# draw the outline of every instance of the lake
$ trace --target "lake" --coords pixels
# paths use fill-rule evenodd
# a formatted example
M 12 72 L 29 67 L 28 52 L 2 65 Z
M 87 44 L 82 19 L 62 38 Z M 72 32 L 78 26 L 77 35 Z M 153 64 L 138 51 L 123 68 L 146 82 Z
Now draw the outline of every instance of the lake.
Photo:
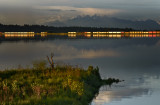
M 121 83 L 112 85 L 111 87 L 107 86 L 103 86 L 99 91 L 99 93 L 91 103 L 91 105 L 159 105 L 160 89 L 160 40 L 157 38 L 150 39 L 142 38 L 140 39 L 70 39 L 66 40 L 60 39 L 54 40 L 34 41 L 36 40 L 28 41 L 4 41 L 0 43 L 0 69 L 3 70 L 12 68 L 23 67 L 31 67 L 32 62 L 39 60 L 46 60 L 46 56 L 51 54 L 53 51 L 54 55 L 54 59 L 57 64 L 61 64 L 65 63 L 66 64 L 77 65 L 81 67 L 86 68 L 90 65 L 97 66 L 100 68 L 101 78 L 107 78 L 111 77 L 118 78 L 125 81 Z

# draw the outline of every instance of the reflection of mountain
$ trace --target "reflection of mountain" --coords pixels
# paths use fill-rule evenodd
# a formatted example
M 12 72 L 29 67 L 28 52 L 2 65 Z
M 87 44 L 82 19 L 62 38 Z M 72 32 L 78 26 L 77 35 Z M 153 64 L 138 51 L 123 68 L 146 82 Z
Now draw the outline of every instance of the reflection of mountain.
M 48 25 L 61 26 L 83 26 L 81 27 L 85 26 L 90 27 L 90 26 L 99 27 L 105 27 L 122 28 L 127 28 L 125 27 L 129 28 L 138 29 L 153 30 L 157 30 L 160 29 L 160 25 L 155 21 L 151 20 L 141 21 L 134 21 L 122 19 L 117 18 L 113 18 L 105 16 L 98 16 L 94 15 L 96 16 L 83 16 L 85 17 L 79 16 L 78 17 L 62 22 L 58 21 L 47 23 Z

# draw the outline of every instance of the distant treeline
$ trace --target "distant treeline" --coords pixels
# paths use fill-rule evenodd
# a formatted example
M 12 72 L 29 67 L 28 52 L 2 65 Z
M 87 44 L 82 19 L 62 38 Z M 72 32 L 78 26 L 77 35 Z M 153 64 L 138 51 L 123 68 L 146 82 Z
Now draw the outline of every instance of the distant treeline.
M 59 33 L 74 32 L 72 31 L 77 32 L 87 32 L 102 31 L 133 31 L 133 29 L 129 28 L 112 28 L 96 27 L 56 27 L 52 26 L 36 25 L 27 25 L 29 24 L 21 25 L 6 25 L 0 24 L 0 32 L 48 32 Z

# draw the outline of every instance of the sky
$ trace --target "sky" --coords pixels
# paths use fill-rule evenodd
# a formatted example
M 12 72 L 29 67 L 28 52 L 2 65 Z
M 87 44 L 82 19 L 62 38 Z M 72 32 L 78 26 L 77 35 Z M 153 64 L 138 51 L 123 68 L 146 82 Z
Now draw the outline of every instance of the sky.
M 88 15 L 92 16 L 93 15 L 98 15 L 102 16 L 105 15 L 111 17 L 115 17 L 124 19 L 137 20 L 141 20 L 152 19 L 157 21 L 158 23 L 160 20 L 160 9 L 159 4 L 160 6 L 160 1 L 158 0 L 0 0 L 0 23 L 9 24 L 22 24 L 26 23 L 33 24 L 43 24 L 47 22 L 57 21 L 55 20 L 63 21 L 76 17 L 79 15 L 83 16 Z

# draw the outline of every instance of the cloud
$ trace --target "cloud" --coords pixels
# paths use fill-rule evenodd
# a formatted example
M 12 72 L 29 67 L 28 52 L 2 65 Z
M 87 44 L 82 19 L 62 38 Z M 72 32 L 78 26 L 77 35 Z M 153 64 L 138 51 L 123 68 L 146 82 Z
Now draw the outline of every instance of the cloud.
M 122 10 L 116 9 L 112 9 L 98 8 L 82 8 L 67 6 L 39 6 L 35 7 L 36 9 L 47 10 L 55 10 L 59 9 L 57 10 L 68 11 L 75 11 L 79 12 L 84 15 L 96 15 L 94 14 L 101 15 L 112 15 L 123 12 Z
M 94 16 L 92 15 L 97 15 L 104 16 L 102 15 L 112 16 L 117 15 L 123 12 L 124 12 L 124 11 L 117 9 L 113 9 L 97 8 L 82 8 L 67 6 L 38 6 L 34 7 L 35 11 L 39 11 L 38 13 L 42 15 L 38 15 L 40 16 L 36 18 L 40 18 L 42 19 L 37 19 L 37 23 L 40 24 L 46 23 L 48 22 L 52 22 L 57 20 L 60 21 L 64 21 L 69 19 L 74 18 L 80 15 L 83 16 L 87 15 Z
M 154 2 L 151 3 L 148 1 L 143 4 L 142 5 L 142 1 L 139 5 L 137 2 L 129 2 L 125 0 L 124 1 L 120 0 L 115 2 L 116 1 L 106 0 L 109 2 L 107 2 L 103 0 L 100 2 L 95 1 L 97 0 L 89 1 L 90 0 L 84 1 L 85 0 L 80 1 L 66 0 L 57 0 L 53 2 L 52 0 L 46 0 L 48 1 L 40 0 L 34 0 L 36 1 L 26 0 L 0 0 L 0 22 L 6 24 L 44 24 L 50 22 L 56 21 L 56 20 L 60 21 L 64 21 L 73 18 L 77 17 L 79 15 L 83 16 L 88 15 L 92 16 L 94 15 L 98 15 L 102 16 L 105 15 L 111 17 L 116 17 L 124 19 L 135 20 L 143 20 L 152 19 L 158 21 L 156 22 L 160 21 L 159 18 L 159 12 L 160 8 L 156 6 Z M 10 15 L 5 13 L 7 9 L 8 10 L 10 11 Z M 18 11 L 21 10 L 22 12 L 15 12 L 16 8 L 18 8 Z M 17 18 L 13 17 L 12 13 L 13 14 L 17 14 L 15 16 L 19 17 Z M 30 14 L 26 13 L 26 9 L 27 10 L 31 13 Z
M 52 22 L 57 20 L 60 21 L 64 21 L 75 17 L 81 15 L 95 15 L 95 14 L 99 15 L 103 15 L 112 16 L 121 12 L 122 12 L 121 10 L 113 9 L 108 9 L 90 8 L 81 8 L 66 6 L 34 6 L 36 7 L 28 6 L 12 6 L 8 7 L 2 6 L 0 8 L 0 23 L 7 24 L 43 24 L 48 22 Z
M 0 23 L 7 24 L 35 24 L 36 18 L 35 19 L 36 14 L 35 14 L 34 10 L 30 9 L 32 8 L 26 7 L 0 7 Z
M 10 8 L 11 7 L 21 7 L 20 11 L 23 8 L 27 8 L 31 9 L 34 13 L 27 16 L 32 16 L 36 18 L 32 18 L 28 17 L 28 19 L 17 17 L 20 18 L 16 20 L 23 20 L 25 21 L 23 22 L 16 21 L 12 19 L 12 15 L 8 16 L 5 15 L 0 12 L 0 21 L 1 23 L 12 24 L 12 23 L 17 24 L 21 23 L 21 24 L 25 23 L 32 24 L 44 24 L 45 22 L 56 21 L 56 20 L 63 21 L 77 16 L 78 15 L 96 15 L 94 14 L 100 15 L 104 15 L 116 17 L 124 19 L 139 20 L 153 19 L 160 22 L 159 17 L 159 12 L 160 8 L 159 6 L 160 2 L 157 0 L 151 0 L 153 1 L 148 0 L 142 1 L 136 0 L 132 1 L 128 0 L 114 0 L 116 1 L 110 0 L 62 0 L 0 0 L 0 7 Z M 29 18 L 34 21 L 29 21 Z

